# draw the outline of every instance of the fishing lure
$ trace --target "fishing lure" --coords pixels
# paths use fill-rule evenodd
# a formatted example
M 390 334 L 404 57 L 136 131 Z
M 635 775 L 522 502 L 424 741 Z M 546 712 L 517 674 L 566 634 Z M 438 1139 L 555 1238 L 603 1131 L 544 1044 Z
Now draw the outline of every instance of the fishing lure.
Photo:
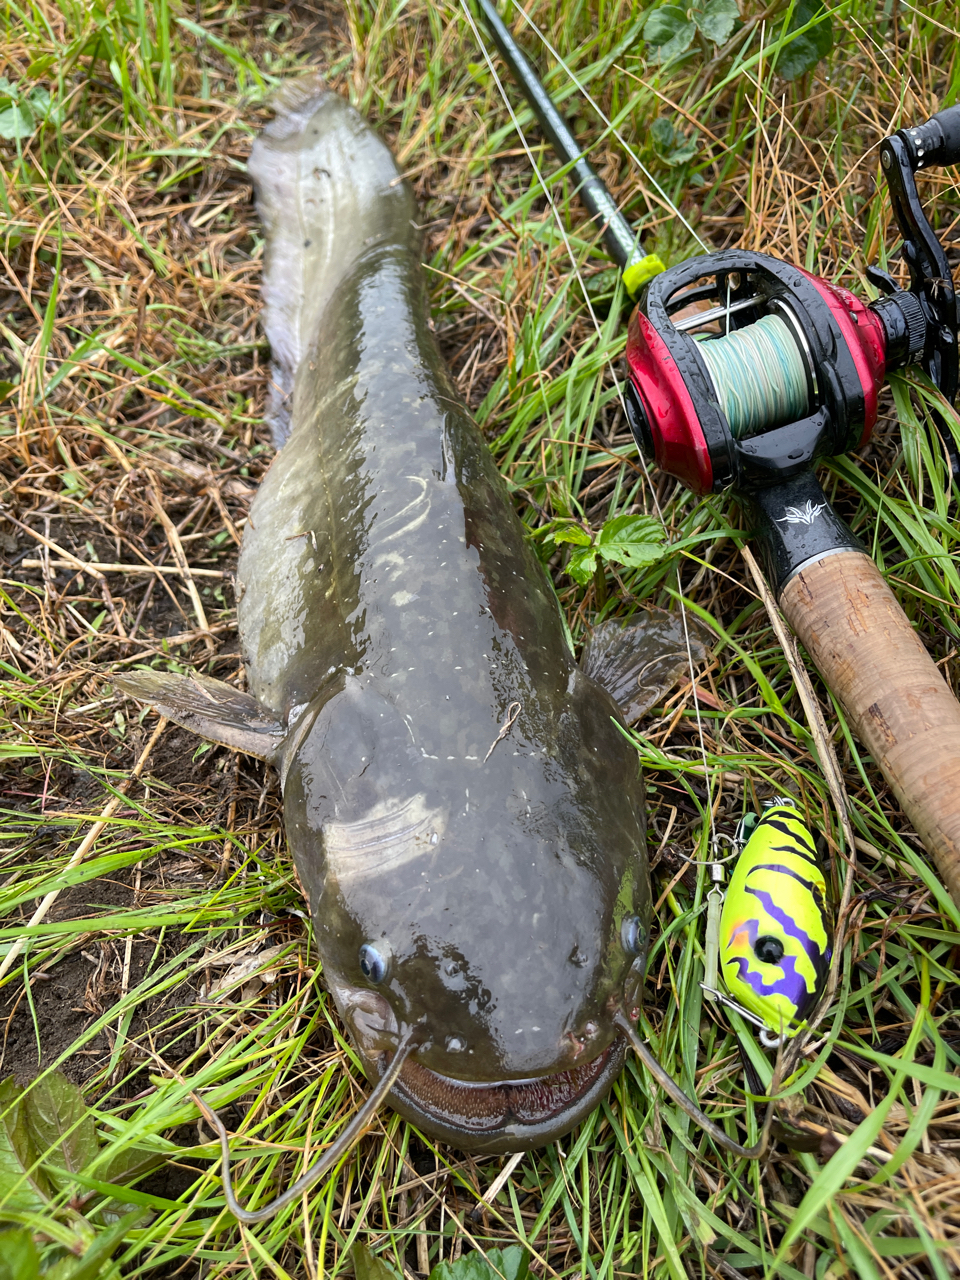
M 759 818 L 737 860 L 723 904 L 719 924 L 719 965 L 725 985 L 733 1001 L 771 1032 L 760 1037 L 769 1046 L 800 1031 L 822 995 L 828 975 L 833 943 L 831 923 L 826 903 L 826 885 L 813 836 L 792 801 L 779 797 Z

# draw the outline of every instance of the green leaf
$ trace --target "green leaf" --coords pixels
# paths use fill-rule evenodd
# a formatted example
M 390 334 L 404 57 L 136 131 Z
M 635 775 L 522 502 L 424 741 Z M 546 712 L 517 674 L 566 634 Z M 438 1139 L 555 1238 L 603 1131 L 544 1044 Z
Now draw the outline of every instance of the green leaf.
M 667 61 L 678 56 L 686 51 L 692 43 L 696 33 L 696 24 L 688 19 L 684 9 L 674 5 L 667 5 L 653 11 L 646 20 L 643 31 L 643 36 L 647 43 L 658 48 L 661 61 Z
M 380 1256 L 376 1255 L 366 1246 L 360 1243 L 355 1243 L 350 1252 L 354 1265 L 356 1280 L 402 1280 L 400 1273 Z
M 698 149 L 698 142 L 696 138 L 684 140 L 683 145 L 678 147 L 669 154 L 662 157 L 665 163 L 672 167 L 686 163 L 694 157 Z
M 797 31 L 815 20 L 817 24 L 809 30 L 792 38 L 780 51 L 776 61 L 776 72 L 785 79 L 792 80 L 813 69 L 819 60 L 827 55 L 833 47 L 833 36 L 831 19 L 820 0 L 799 0 L 795 6 L 787 28 L 787 34 Z
M 5 1209 L 10 1212 L 41 1212 L 46 1210 L 49 1185 L 43 1174 L 38 1170 L 28 1173 L 37 1163 L 39 1154 L 34 1148 L 25 1120 L 21 1098 L 23 1092 L 11 1078 L 0 1083 L 0 1210 Z
M 39 1257 L 31 1231 L 26 1228 L 16 1228 L 3 1231 L 0 1235 L 0 1280 L 37 1280 L 40 1274 Z
M 36 127 L 32 113 L 26 104 L 11 106 L 0 113 L 0 138 L 7 140 L 27 139 L 32 136 L 35 131 Z
M 713 43 L 719 45 L 728 40 L 740 15 L 736 0 L 710 0 L 701 11 L 694 11 L 694 18 L 703 35 Z
M 31 1139 L 52 1182 L 60 1189 L 70 1182 L 69 1173 L 81 1170 L 95 1159 L 99 1149 L 93 1118 L 84 1101 L 78 1087 L 58 1071 L 45 1076 L 29 1090 L 22 1105 Z
M 662 525 L 651 517 L 642 515 L 621 515 L 605 522 L 597 538 L 595 551 L 607 562 L 622 564 L 631 567 L 639 567 L 653 563 L 662 558 L 666 551 L 664 543 Z
M 697 153 L 698 141 L 696 137 L 689 139 L 665 117 L 658 117 L 652 124 L 650 132 L 654 148 L 662 160 L 670 166 L 678 165 L 691 159 Z
M 674 147 L 678 134 L 672 123 L 665 117 L 659 117 L 653 121 L 650 130 L 650 136 L 654 147 L 660 155 L 664 155 L 670 152 Z
M 592 580 L 597 566 L 597 557 L 596 548 L 592 547 L 578 547 L 572 555 L 566 567 L 567 572 L 578 584 L 585 586 Z
M 38 86 L 31 91 L 28 102 L 31 113 L 37 116 L 40 121 L 54 123 L 59 123 L 59 113 L 49 91 L 42 87 Z
M 133 1147 L 128 1147 L 107 1158 L 98 1171 L 98 1178 L 101 1182 L 124 1185 L 164 1163 L 164 1157 L 158 1152 L 144 1150 Z
M 58 57 L 54 54 L 50 53 L 41 56 L 35 59 L 29 64 L 26 74 L 31 78 L 38 78 L 55 65 Z
M 0 380 L 0 403 L 7 399 L 11 393 L 15 390 L 18 384 L 3 380 Z
M 581 546 L 591 546 L 593 540 L 591 534 L 576 525 L 567 525 L 549 535 L 553 542 L 558 544 L 569 543 Z
M 514 1245 L 502 1250 L 492 1249 L 485 1254 L 478 1252 L 464 1253 L 455 1263 L 441 1262 L 433 1269 L 428 1280 L 526 1280 L 529 1264 L 528 1252 L 520 1246 Z M 364 1280 L 358 1273 L 357 1280 Z
M 107 1230 L 98 1234 L 80 1259 L 66 1257 L 44 1274 L 44 1280 L 95 1280 L 103 1274 L 103 1268 L 124 1236 L 144 1215 L 144 1209 L 136 1209 L 119 1220 Z M 111 1269 L 110 1274 L 117 1274 Z

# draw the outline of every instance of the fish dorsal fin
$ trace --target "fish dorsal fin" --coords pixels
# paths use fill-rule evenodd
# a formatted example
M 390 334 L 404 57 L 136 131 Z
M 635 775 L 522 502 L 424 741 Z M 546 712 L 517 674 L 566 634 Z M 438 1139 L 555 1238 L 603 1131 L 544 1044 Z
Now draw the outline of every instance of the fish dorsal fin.
M 581 667 L 585 674 L 606 689 L 619 705 L 627 723 L 633 722 L 658 701 L 690 667 L 690 661 L 701 662 L 706 658 L 705 629 L 695 620 L 688 616 L 686 629 L 681 615 L 658 609 L 647 609 L 625 623 L 618 619 L 609 620 L 596 627 L 587 639 L 581 658 Z
M 264 707 L 253 697 L 221 681 L 195 673 L 185 675 L 148 671 L 137 671 L 114 677 L 113 682 L 117 689 L 139 701 L 152 705 L 165 717 L 207 739 L 274 763 L 287 730 L 273 713 Z

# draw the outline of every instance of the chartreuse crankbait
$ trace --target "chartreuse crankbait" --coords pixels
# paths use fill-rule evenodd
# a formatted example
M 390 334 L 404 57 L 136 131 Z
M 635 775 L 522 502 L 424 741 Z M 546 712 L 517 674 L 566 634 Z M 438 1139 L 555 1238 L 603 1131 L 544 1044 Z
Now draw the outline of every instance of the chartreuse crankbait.
M 826 886 L 814 838 L 793 802 L 779 797 L 761 814 L 738 858 L 721 909 L 717 934 L 719 968 L 730 999 L 726 1000 L 762 1028 L 761 1039 L 768 1047 L 796 1034 L 820 999 L 826 983 L 832 951 L 832 929 L 826 902 Z

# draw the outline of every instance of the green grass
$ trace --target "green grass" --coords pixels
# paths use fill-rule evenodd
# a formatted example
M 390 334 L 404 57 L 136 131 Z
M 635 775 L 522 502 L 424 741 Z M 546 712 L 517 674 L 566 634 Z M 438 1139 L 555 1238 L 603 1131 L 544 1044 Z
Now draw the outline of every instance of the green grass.
M 366 1086 L 323 988 L 282 832 L 275 781 L 256 766 L 167 727 L 138 782 L 129 778 L 155 721 L 110 695 L 109 672 L 136 661 L 235 673 L 234 607 L 228 579 L 250 498 L 270 453 L 260 419 L 268 356 L 255 323 L 262 238 L 251 211 L 243 164 L 272 87 L 314 61 L 390 139 L 420 198 L 436 330 L 555 581 L 575 639 L 598 618 L 683 599 L 715 634 L 699 706 L 683 691 L 642 721 L 634 737 L 648 776 L 656 926 L 641 1024 L 663 1064 L 731 1131 L 752 1140 L 757 1122 L 730 1026 L 701 1002 L 704 881 L 679 856 L 704 857 L 711 829 L 730 835 L 743 810 L 787 785 L 832 840 L 834 892 L 842 885 L 847 850 L 788 665 L 740 558 L 742 518 L 726 497 L 699 500 L 640 466 L 619 417 L 618 371 L 626 320 L 595 234 L 512 90 L 508 91 L 557 209 L 551 212 L 462 9 L 455 3 L 351 3 L 313 17 L 239 3 L 60 4 L 3 5 L 2 73 L 36 130 L 0 143 L 2 459 L 3 809 L 0 852 L 0 958 L 22 946 L 4 981 L 3 1067 L 39 1091 L 62 1068 L 80 1083 L 99 1139 L 70 1176 L 48 1177 L 70 1143 L 10 1147 L 11 1098 L 0 1121 L 0 1216 L 32 1231 L 44 1266 L 61 1268 L 105 1240 L 91 1274 L 351 1275 L 350 1245 L 359 1240 L 411 1273 L 470 1249 L 524 1243 L 537 1275 L 603 1280 L 625 1276 L 947 1276 L 958 1266 L 956 961 L 960 920 L 883 783 L 822 684 L 815 684 L 841 765 L 859 857 L 835 1000 L 813 1051 L 781 1090 L 783 1117 L 829 1133 L 820 1151 L 778 1151 L 762 1168 L 716 1152 L 631 1061 L 609 1099 L 570 1139 L 524 1158 L 489 1209 L 469 1215 L 504 1163 L 434 1146 L 388 1112 L 330 1181 L 272 1222 L 240 1230 L 223 1208 L 216 1147 L 188 1095 L 199 1088 L 233 1129 L 239 1199 L 268 1199 L 354 1112 Z M 517 29 L 646 244 L 672 264 L 706 247 L 760 247 L 864 292 L 863 266 L 895 256 L 896 238 L 876 175 L 876 143 L 888 131 L 954 101 L 960 86 L 955 5 L 840 3 L 833 14 L 834 51 L 812 72 L 786 83 L 774 69 L 789 13 L 745 0 L 742 26 L 722 48 L 698 39 L 684 58 L 661 66 L 641 38 L 648 10 L 620 0 L 529 6 L 564 66 L 518 21 Z M 825 469 L 825 488 L 876 559 L 952 685 L 957 686 L 958 531 L 941 457 L 924 426 L 928 391 L 907 375 L 896 379 L 870 447 Z M 627 511 L 662 516 L 672 554 L 581 587 L 546 534 L 571 518 L 593 529 Z M 193 568 L 211 647 L 180 579 L 140 577 L 53 563 L 174 563 L 150 495 L 159 494 Z M 950 171 L 926 176 L 923 195 L 946 242 L 956 242 L 960 200 Z M 108 1172 L 150 1157 L 162 1170 L 111 1193 Z M 128 787 L 85 860 L 67 866 L 104 806 Z M 744 1050 L 765 1086 L 773 1064 L 743 1028 Z M 237 967 L 268 947 L 266 982 Z M 27 924 L 39 900 L 57 890 L 63 896 L 38 925 Z M 670 164 L 683 135 L 700 143 L 693 157 Z M 125 1205 L 146 1215 L 107 1236 Z M 237 986 L 203 997 L 231 973 Z

